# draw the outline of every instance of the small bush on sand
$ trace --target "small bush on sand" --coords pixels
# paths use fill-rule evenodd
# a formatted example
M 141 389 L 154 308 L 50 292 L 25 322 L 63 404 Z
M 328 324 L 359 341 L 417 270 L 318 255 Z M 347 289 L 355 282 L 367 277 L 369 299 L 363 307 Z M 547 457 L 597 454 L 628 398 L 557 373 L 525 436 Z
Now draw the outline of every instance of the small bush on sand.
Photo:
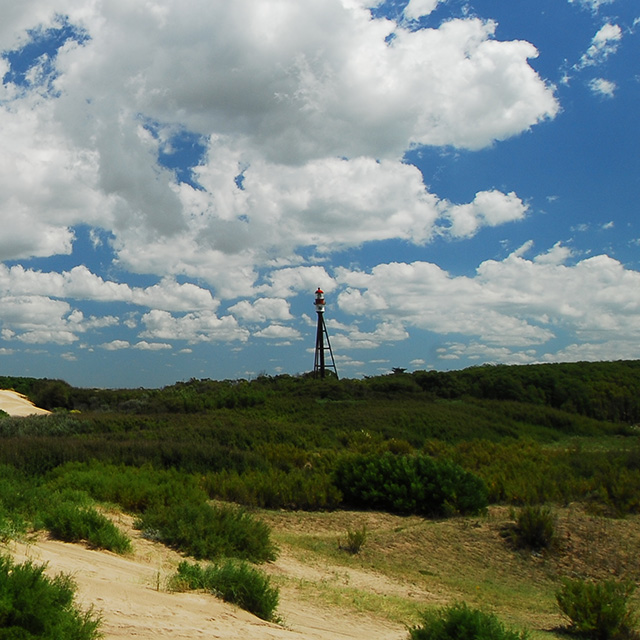
M 53 537 L 68 542 L 74 542 L 85 541 L 94 547 L 113 551 L 117 553 L 127 553 L 131 551 L 131 540 L 121 531 L 105 516 L 97 511 L 93 507 L 81 505 L 71 502 L 63 502 L 56 505 L 46 512 L 43 518 L 44 527 L 49 530 Z
M 0 557 L 0 638 L 27 640 L 60 640 L 64 639 L 83 640 L 93 640 L 100 637 L 99 629 L 100 619 L 94 615 L 92 611 L 82 612 L 77 609 L 74 602 L 75 586 L 70 577 L 61 574 L 51 579 L 44 574 L 44 566 L 37 566 L 29 562 L 17 565 L 5 557 Z
M 632 583 L 615 581 L 593 582 L 566 579 L 556 595 L 557 602 L 562 612 L 570 621 L 569 630 L 577 635 L 595 640 L 624 640 L 638 637 L 634 629 L 637 621 L 636 616 L 630 605 L 630 598 L 636 588 Z
M 223 600 L 236 605 L 267 621 L 273 620 L 279 599 L 279 593 L 277 588 L 271 586 L 269 578 L 257 570 L 251 567 L 245 562 L 235 562 L 230 560 L 221 565 L 210 565 L 204 568 L 197 564 L 182 562 L 178 567 L 178 571 L 171 580 L 171 586 L 176 589 L 200 589 L 209 591 Z
M 409 640 L 526 640 L 529 636 L 526 631 L 519 632 L 506 628 L 503 624 L 495 615 L 471 608 L 465 603 L 459 603 L 441 609 L 428 611 L 422 614 L 422 624 L 409 630 Z

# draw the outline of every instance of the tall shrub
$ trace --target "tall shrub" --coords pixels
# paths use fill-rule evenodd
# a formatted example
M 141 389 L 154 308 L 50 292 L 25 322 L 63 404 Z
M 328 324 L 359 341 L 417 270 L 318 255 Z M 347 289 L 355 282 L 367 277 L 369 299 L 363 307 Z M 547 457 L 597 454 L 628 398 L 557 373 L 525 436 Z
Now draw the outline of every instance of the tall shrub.
M 412 513 L 433 516 L 459 514 L 475 514 L 487 507 L 488 501 L 487 488 L 481 479 L 451 462 L 436 460 L 427 456 L 397 456 L 388 452 L 382 455 L 370 454 L 348 456 L 338 462 L 334 476 L 335 483 L 343 495 L 345 503 L 355 507 L 362 507 L 402 513 Z

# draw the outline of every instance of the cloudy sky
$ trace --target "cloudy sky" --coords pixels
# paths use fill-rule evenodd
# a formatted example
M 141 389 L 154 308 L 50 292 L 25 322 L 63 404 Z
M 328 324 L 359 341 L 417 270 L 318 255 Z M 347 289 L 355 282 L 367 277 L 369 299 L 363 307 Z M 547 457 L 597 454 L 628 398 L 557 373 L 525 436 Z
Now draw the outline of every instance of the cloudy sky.
M 312 370 L 316 315 L 312 297 L 317 286 L 327 293 L 326 323 L 341 377 L 387 373 L 392 367 L 449 369 L 490 362 L 519 363 L 640 358 L 640 123 L 640 5 L 634 0 L 232 0 L 0 0 L 0 374 L 62 378 L 77 386 L 154 387 L 193 377 L 223 379 Z

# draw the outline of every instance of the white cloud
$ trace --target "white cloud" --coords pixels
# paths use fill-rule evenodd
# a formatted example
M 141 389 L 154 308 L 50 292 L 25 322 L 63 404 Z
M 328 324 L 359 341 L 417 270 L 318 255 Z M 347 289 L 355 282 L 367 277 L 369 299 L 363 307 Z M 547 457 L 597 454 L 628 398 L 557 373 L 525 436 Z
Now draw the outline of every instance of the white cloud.
M 443 218 L 449 222 L 449 227 L 442 227 L 442 232 L 446 233 L 455 238 L 471 237 L 476 234 L 481 227 L 486 226 L 492 227 L 509 222 L 521 220 L 525 217 L 528 207 L 515 193 L 504 194 L 498 190 L 478 192 L 473 202 L 463 205 L 440 205 L 444 209 Z
M 62 273 L 52 272 L 42 272 L 16 265 L 10 268 L 0 264 L 0 292 L 12 295 L 48 295 L 52 297 L 90 300 L 104 302 L 122 302 L 170 311 L 183 311 L 207 309 L 215 310 L 219 304 L 212 296 L 210 291 L 189 283 L 180 284 L 170 277 L 165 278 L 158 284 L 145 288 L 133 288 L 126 284 L 107 281 L 91 272 L 87 267 L 80 265 Z
M 309 267 L 295 267 L 279 269 L 272 271 L 267 277 L 269 284 L 258 287 L 257 292 L 275 296 L 290 297 L 301 292 L 309 292 L 314 290 L 319 287 L 326 293 L 331 293 L 336 287 L 334 280 L 327 272 L 324 267 L 316 266 Z
M 616 83 L 602 78 L 594 78 L 589 83 L 589 87 L 594 94 L 607 98 L 613 98 L 617 87 Z
M 90 37 L 81 44 L 69 40 L 51 60 L 57 74 L 30 87 L 5 86 L 0 112 L 4 148 L 0 160 L 0 221 L 6 231 L 0 241 L 0 260 L 71 253 L 74 241 L 72 227 L 83 224 L 109 232 L 119 266 L 137 272 L 205 280 L 225 298 L 251 294 L 261 267 L 300 263 L 300 249 L 316 246 L 322 253 L 391 237 L 424 244 L 432 236 L 438 198 L 426 190 L 418 170 L 400 162 L 406 150 L 422 143 L 478 149 L 520 133 L 559 111 L 553 91 L 527 63 L 538 52 L 524 41 L 501 42 L 494 39 L 495 24 L 474 18 L 448 20 L 438 27 L 412 31 L 388 19 L 373 19 L 366 9 L 379 3 L 372 1 L 307 0 L 210 2 L 186 6 L 173 0 L 161 4 L 88 3 L 77 0 L 28 0 L 6 10 L 0 35 L 5 50 L 28 42 L 27 29 L 56 25 L 56 15 L 65 15 Z M 190 130 L 206 143 L 207 153 L 193 173 L 203 189 L 193 189 L 157 163 L 159 151 L 171 149 L 173 135 Z M 140 302 L 172 311 L 216 308 L 205 292 L 165 284 L 160 291 L 145 291 Z M 406 14 L 423 15 L 435 7 L 435 0 L 412 0 Z M 245 169 L 243 189 L 234 180 Z M 165 302 L 144 301 L 156 295 Z
M 535 256 L 534 261 L 537 264 L 552 264 L 557 265 L 564 264 L 573 254 L 570 248 L 562 245 L 561 242 L 557 242 L 550 250 L 545 253 Z
M 597 13 L 600 7 L 608 4 L 612 4 L 616 0 L 568 0 L 570 4 L 578 4 L 585 8 L 589 8 L 592 12 Z
M 537 359 L 536 350 L 515 351 L 507 347 L 491 346 L 480 343 L 474 342 L 467 344 L 459 342 L 448 343 L 444 346 L 437 349 L 438 359 L 443 360 L 467 360 L 481 364 L 527 364 L 533 362 Z
M 165 311 L 153 310 L 142 316 L 142 321 L 146 328 L 139 337 L 160 340 L 179 340 L 191 343 L 212 342 L 231 342 L 236 341 L 245 342 L 249 336 L 248 331 L 240 327 L 233 316 L 224 316 L 220 318 L 212 312 L 195 312 L 176 317 Z
M 293 328 L 277 324 L 272 324 L 264 329 L 255 333 L 254 336 L 259 338 L 283 340 L 300 340 L 301 336 L 299 331 Z
M 145 341 L 140 341 L 134 345 L 134 349 L 145 351 L 149 351 L 172 350 L 172 345 L 165 343 L 149 343 Z
M 110 342 L 101 344 L 100 347 L 108 351 L 114 351 L 126 349 L 130 348 L 131 344 L 127 341 L 121 340 L 115 340 Z
M 21 296 L 3 296 L 0 300 L 2 307 L 2 315 L 0 319 L 2 326 L 2 334 L 4 339 L 16 339 L 29 344 L 43 344 L 47 343 L 64 344 L 70 344 L 78 340 L 78 334 L 116 325 L 118 320 L 112 316 L 108 316 L 100 318 L 92 316 L 87 318 L 78 310 L 73 308 L 66 302 L 37 295 L 23 295 Z
M 622 30 L 619 25 L 607 23 L 599 30 L 593 38 L 590 46 L 586 53 L 582 56 L 577 68 L 583 68 L 600 64 L 607 60 L 608 57 L 617 51 L 619 44 L 622 39 Z
M 268 320 L 285 321 L 290 320 L 293 318 L 290 312 L 289 305 L 284 299 L 274 298 L 260 298 L 252 303 L 246 300 L 238 303 L 229 308 L 229 312 L 238 318 L 251 322 L 264 322 Z
M 424 16 L 431 14 L 442 0 L 410 0 L 404 10 L 404 16 L 410 20 L 416 20 Z
M 617 261 L 607 256 L 597 256 L 583 260 L 572 266 L 563 264 L 570 255 L 561 245 L 557 245 L 549 252 L 528 261 L 516 252 L 502 261 L 489 260 L 481 264 L 473 278 L 452 276 L 435 265 L 423 262 L 382 264 L 374 267 L 370 273 L 338 269 L 337 280 L 347 288 L 339 296 L 339 305 L 342 310 L 355 315 L 368 316 L 382 323 L 395 323 L 406 328 L 414 327 L 445 335 L 460 334 L 476 338 L 487 346 L 525 349 L 543 345 L 551 340 L 560 329 L 585 342 L 602 342 L 604 336 L 640 336 L 640 273 L 627 270 Z

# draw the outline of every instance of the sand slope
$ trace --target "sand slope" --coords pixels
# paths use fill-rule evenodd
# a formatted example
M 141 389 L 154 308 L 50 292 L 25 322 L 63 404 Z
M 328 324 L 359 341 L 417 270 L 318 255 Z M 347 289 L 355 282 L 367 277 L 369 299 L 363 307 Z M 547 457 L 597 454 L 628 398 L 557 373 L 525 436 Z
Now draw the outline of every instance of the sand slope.
M 134 534 L 134 553 L 124 557 L 108 552 L 92 550 L 82 545 L 64 543 L 41 537 L 29 543 L 11 543 L 7 550 L 18 563 L 28 559 L 39 564 L 46 563 L 50 574 L 65 573 L 71 575 L 77 584 L 78 604 L 85 609 L 91 607 L 102 615 L 105 640 L 136 638 L 140 640 L 213 638 L 227 640 L 406 640 L 407 633 L 404 627 L 343 610 L 322 608 L 306 601 L 300 603 L 291 590 L 281 589 L 278 612 L 283 624 L 268 623 L 232 605 L 227 604 L 208 594 L 195 592 L 179 593 L 169 592 L 166 587 L 167 578 L 174 573 L 181 556 L 161 545 L 143 539 Z M 297 572 L 301 567 L 292 568 L 290 559 L 285 559 L 281 568 L 277 562 L 269 566 L 269 574 Z M 128 516 L 121 516 L 120 526 L 131 531 Z
M 30 415 L 49 414 L 49 411 L 37 407 L 23 395 L 11 390 L 0 390 L 0 409 L 12 416 L 24 417 Z

